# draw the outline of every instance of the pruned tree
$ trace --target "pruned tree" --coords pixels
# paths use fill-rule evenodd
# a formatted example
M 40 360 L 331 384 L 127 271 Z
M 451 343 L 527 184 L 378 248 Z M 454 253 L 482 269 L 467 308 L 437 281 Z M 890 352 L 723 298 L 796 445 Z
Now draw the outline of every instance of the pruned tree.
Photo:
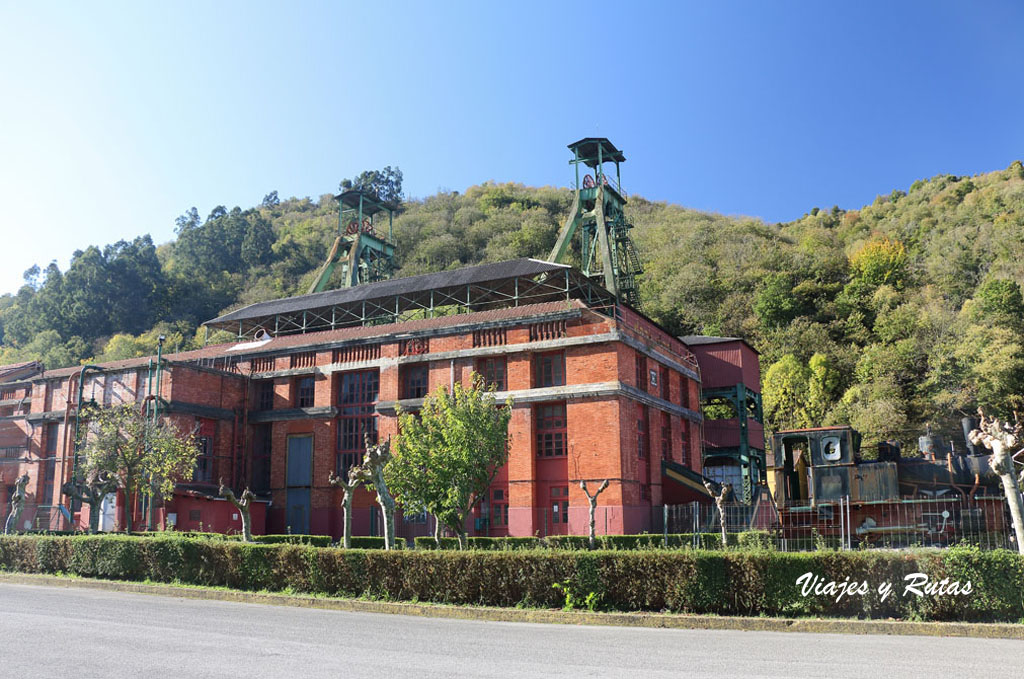
M 369 434 L 365 434 L 366 451 L 363 463 L 355 469 L 355 478 L 363 484 L 376 490 L 378 503 L 381 508 L 384 520 L 385 538 L 385 549 L 390 550 L 394 548 L 394 518 L 396 502 L 388 487 L 384 471 L 392 459 L 389 440 L 382 443 L 374 443 Z
M 116 492 L 119 484 L 116 475 L 106 470 L 92 468 L 86 476 L 81 475 L 65 483 L 62 487 L 62 493 L 78 500 L 90 508 L 89 519 L 89 533 L 98 533 L 103 500 L 110 494 Z
M 4 533 L 7 534 L 18 530 L 18 526 L 24 507 L 26 495 L 26 487 L 29 481 L 29 477 L 27 473 L 23 473 L 15 482 L 14 491 L 11 496 L 10 501 L 11 510 L 9 515 L 5 524 Z
M 253 542 L 251 530 L 251 516 L 250 512 L 251 504 L 255 499 L 255 496 L 247 486 L 238 499 L 232 489 L 225 485 L 222 478 L 219 481 L 219 494 L 224 497 L 233 505 L 238 509 L 242 522 L 243 540 L 246 542 Z
M 426 398 L 418 415 L 399 412 L 400 434 L 397 438 L 395 458 L 388 471 L 389 480 L 403 506 L 428 511 L 458 536 L 460 549 L 467 546 L 466 523 L 474 508 L 484 497 L 497 473 L 507 460 L 508 423 L 511 415 L 511 400 L 500 406 L 494 398 L 494 386 L 485 389 L 481 375 L 475 374 L 469 389 L 457 382 L 451 392 L 443 386 Z
M 589 506 L 589 549 L 593 551 L 596 547 L 596 513 L 597 499 L 601 492 L 608 488 L 609 484 L 609 480 L 605 479 L 592 495 L 589 491 L 585 480 L 580 482 L 580 487 L 588 498 Z
M 199 449 L 194 433 L 185 434 L 167 420 L 155 420 L 130 403 L 109 408 L 89 407 L 82 413 L 89 423 L 82 437 L 81 453 L 85 457 L 80 470 L 86 479 L 92 474 L 107 473 L 117 479 L 117 486 L 123 493 L 126 502 L 125 530 L 132 531 L 132 504 L 136 493 L 156 498 L 172 496 L 176 482 L 191 477 L 199 454 Z
M 721 535 L 721 539 L 723 550 L 727 545 L 727 529 L 726 512 L 727 504 L 734 501 L 733 489 L 732 484 L 728 483 L 720 484 L 706 478 L 704 480 L 704 486 L 715 501 L 716 507 L 720 517 Z
M 1022 425 L 1018 420 L 1013 426 L 1002 422 L 997 418 L 987 418 L 979 407 L 979 428 L 970 432 L 969 439 L 973 445 L 983 445 L 992 451 L 991 467 L 999 475 L 1010 511 L 1019 553 L 1024 554 L 1024 512 L 1014 462 L 1014 450 L 1021 442 Z M 1024 480 L 1024 472 L 1020 475 Z
M 340 488 L 343 494 L 342 500 L 343 518 L 343 547 L 347 549 L 351 547 L 352 502 L 355 490 L 362 484 L 359 477 L 359 468 L 354 466 L 349 468 L 347 479 L 335 475 L 333 470 L 329 473 L 328 482 L 333 486 Z

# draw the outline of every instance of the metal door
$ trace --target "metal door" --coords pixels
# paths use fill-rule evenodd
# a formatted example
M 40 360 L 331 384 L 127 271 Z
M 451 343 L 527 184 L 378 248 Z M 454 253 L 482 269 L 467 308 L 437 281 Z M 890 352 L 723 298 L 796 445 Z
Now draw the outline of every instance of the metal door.
M 288 438 L 287 463 L 286 522 L 291 534 L 309 534 L 310 492 L 312 481 L 312 466 L 313 440 L 311 435 L 293 436 Z

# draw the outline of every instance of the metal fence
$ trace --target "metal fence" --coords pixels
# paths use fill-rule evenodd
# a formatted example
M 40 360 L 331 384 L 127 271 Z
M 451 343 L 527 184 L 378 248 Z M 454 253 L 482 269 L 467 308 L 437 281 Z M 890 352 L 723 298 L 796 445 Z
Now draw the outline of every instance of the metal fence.
M 698 503 L 652 507 L 650 519 L 652 543 L 678 547 L 715 547 L 719 546 L 723 517 L 730 545 L 739 544 L 770 546 L 782 551 L 812 551 L 822 549 L 846 549 L 944 547 L 965 543 L 985 549 L 1016 549 L 1015 539 L 1005 500 L 1001 497 L 965 498 L 930 498 L 856 503 L 844 497 L 832 502 L 818 503 L 812 506 L 789 505 L 780 509 L 770 502 L 725 506 L 724 518 L 714 504 Z M 26 508 L 17 529 L 48 530 L 67 529 L 58 507 Z M 396 519 L 396 535 L 409 540 L 417 536 L 433 534 L 435 519 L 427 514 Z M 553 508 L 536 508 L 537 537 L 567 534 L 569 526 L 562 511 L 555 518 Z M 614 526 L 621 526 L 624 518 L 622 508 L 598 506 L 595 513 L 597 535 L 614 534 Z M 0 533 L 5 527 L 9 506 L 0 506 Z M 480 525 L 470 534 L 489 535 L 488 526 Z
M 966 543 L 985 549 L 1017 549 L 1005 501 L 1002 497 L 966 499 L 961 497 L 909 499 L 873 502 L 851 502 L 848 496 L 835 501 L 819 503 L 812 506 L 789 505 L 782 508 L 764 504 L 726 506 L 724 516 L 725 526 L 730 542 L 747 542 L 740 536 L 753 531 L 759 531 L 755 544 L 768 540 L 777 549 L 784 551 L 810 551 L 821 549 L 944 547 Z M 722 517 L 716 505 L 696 503 L 664 507 L 661 529 L 665 534 L 692 534 L 694 544 L 708 544 L 695 536 L 702 534 L 721 533 Z

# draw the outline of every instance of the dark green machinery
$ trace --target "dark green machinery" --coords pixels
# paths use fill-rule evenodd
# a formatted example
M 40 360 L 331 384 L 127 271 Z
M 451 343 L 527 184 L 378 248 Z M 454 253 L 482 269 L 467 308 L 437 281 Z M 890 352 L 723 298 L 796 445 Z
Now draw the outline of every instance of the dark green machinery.
M 703 453 L 703 462 L 706 474 L 708 469 L 717 467 L 735 469 L 741 478 L 741 484 L 729 479 L 734 485 L 734 489 L 741 502 L 749 504 L 752 500 L 754 488 L 758 483 L 766 480 L 765 450 L 751 445 L 751 438 L 759 442 L 763 440 L 762 434 L 751 437 L 751 422 L 754 422 L 759 432 L 763 429 L 762 395 L 743 383 L 732 386 L 716 387 L 701 386 L 701 405 L 704 416 L 705 447 Z M 725 405 L 729 411 L 726 417 L 716 417 L 715 413 Z
M 340 263 L 342 267 L 342 288 L 391 278 L 395 269 L 393 231 L 393 208 L 361 190 L 348 190 L 335 197 L 339 204 L 338 234 L 325 262 L 309 289 L 309 294 L 326 290 L 336 266 Z M 385 216 L 387 220 L 385 234 Z
M 642 271 L 640 259 L 628 232 L 633 228 L 623 212 L 626 202 L 621 189 L 620 165 L 626 158 L 607 138 L 584 138 L 567 146 L 574 156 L 570 163 L 575 167 L 575 191 L 573 207 L 560 233 L 549 258 L 551 262 L 566 263 L 571 247 L 577 234 L 581 270 L 588 277 L 599 280 L 619 301 L 639 310 L 639 297 L 636 278 Z M 609 177 L 605 170 L 605 163 L 615 163 L 615 177 Z M 594 172 L 580 177 L 580 163 Z

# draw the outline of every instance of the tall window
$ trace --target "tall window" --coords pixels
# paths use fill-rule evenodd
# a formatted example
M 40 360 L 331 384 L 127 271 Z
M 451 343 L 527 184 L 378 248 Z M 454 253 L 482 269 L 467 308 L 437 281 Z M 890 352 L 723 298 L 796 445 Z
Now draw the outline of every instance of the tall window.
M 492 499 L 490 522 L 491 527 L 508 526 L 508 499 L 504 489 L 494 489 L 492 495 Z
M 661 398 L 666 401 L 670 401 L 670 381 L 669 383 L 670 376 L 668 368 L 663 365 L 660 369 L 660 379 L 659 383 L 661 392 Z
M 679 378 L 680 384 L 680 395 L 682 407 L 689 409 L 690 407 L 689 379 L 684 375 L 680 374 Z
M 482 376 L 485 386 L 489 386 L 494 385 L 497 391 L 505 391 L 507 379 L 507 365 L 506 356 L 483 358 L 478 360 L 476 366 L 476 372 Z
M 39 505 L 49 505 L 54 503 L 54 489 L 56 474 L 56 456 L 58 448 L 59 436 L 59 423 L 53 422 L 46 425 L 46 437 L 43 486 Z
M 535 359 L 535 388 L 548 387 L 565 385 L 565 357 L 563 352 L 552 352 L 537 355 Z
M 680 422 L 681 436 L 681 459 L 684 464 L 692 465 L 692 461 L 688 460 L 690 424 L 688 420 L 682 417 Z
M 637 352 L 635 359 L 635 372 L 636 386 L 640 389 L 646 391 L 647 376 L 646 359 L 643 355 Z
M 671 428 L 670 417 L 667 412 L 661 412 L 661 454 L 663 460 L 671 460 Z
M 252 471 L 252 490 L 257 493 L 264 493 L 270 490 L 271 455 L 272 451 L 272 423 L 257 425 L 253 442 Z
M 379 374 L 377 370 L 342 373 L 338 393 L 338 404 L 339 408 L 336 470 L 339 476 L 346 478 L 350 467 L 361 463 L 365 447 L 364 437 L 368 434 L 373 442 L 377 442 L 377 419 L 374 406 L 378 398 L 379 388 Z
M 567 455 L 567 441 L 566 408 L 564 403 L 557 404 L 543 404 L 535 407 L 535 412 L 537 453 L 538 457 L 558 457 Z
M 643 458 L 647 456 L 648 440 L 648 423 L 647 406 L 643 405 L 638 405 L 637 435 L 637 447 L 638 457 Z
M 213 447 L 213 439 L 209 436 L 200 436 L 196 438 L 199 445 L 200 452 L 197 458 L 193 476 L 193 481 L 198 482 L 209 483 L 213 481 L 214 464 Z
M 304 376 L 297 379 L 296 384 L 297 393 L 296 400 L 296 407 L 301 408 L 310 408 L 314 406 L 315 394 L 315 378 L 312 376 Z
M 418 398 L 422 398 L 427 395 L 429 387 L 429 372 L 427 363 L 417 363 L 403 366 L 400 368 L 401 376 L 402 398 L 407 399 Z
M 550 494 L 552 513 L 552 524 L 568 524 L 568 519 L 569 502 L 568 495 L 568 486 L 551 487 Z
M 274 406 L 274 384 L 273 380 L 265 380 L 257 383 L 256 394 L 256 407 L 260 410 L 271 410 Z

